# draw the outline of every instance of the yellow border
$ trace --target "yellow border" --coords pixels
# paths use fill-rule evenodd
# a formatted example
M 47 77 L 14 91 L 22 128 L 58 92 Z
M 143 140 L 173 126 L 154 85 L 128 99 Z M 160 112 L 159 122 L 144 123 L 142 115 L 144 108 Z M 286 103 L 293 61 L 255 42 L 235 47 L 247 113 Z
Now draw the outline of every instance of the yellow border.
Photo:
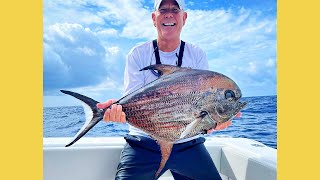
M 1 168 L 0 179 L 42 179 L 42 1 L 38 0 L 30 1 L 5 1 L 1 3 L 0 10 L 1 25 L 0 36 L 0 54 L 1 102 L 1 129 L 0 133 L 1 143 Z M 319 15 L 319 5 L 316 0 L 300 1 L 278 0 L 278 67 L 277 71 L 278 81 L 278 179 L 282 180 L 291 179 L 314 179 L 318 177 L 319 148 L 318 144 L 319 120 L 318 114 L 320 101 L 318 93 L 319 77 L 319 66 L 316 62 L 320 60 Z
M 319 63 L 315 63 L 320 60 L 320 53 L 319 2 L 315 0 L 299 1 L 279 0 L 278 3 L 278 147 L 278 179 L 282 180 L 301 179 L 317 179 L 319 176 L 319 155 L 320 151 L 319 144 L 319 133 L 320 129 L 319 122 L 320 103 L 319 86 L 320 82 L 319 77 Z
M 0 119 L 1 123 L 0 137 L 1 149 L 1 168 L 0 179 L 31 179 L 33 180 L 42 179 L 42 1 L 38 0 L 30 1 L 2 1 L 0 7 L 0 21 L 1 25 L 0 36 L 0 59 L 1 63 L 0 67 L 1 89 L 1 115 Z

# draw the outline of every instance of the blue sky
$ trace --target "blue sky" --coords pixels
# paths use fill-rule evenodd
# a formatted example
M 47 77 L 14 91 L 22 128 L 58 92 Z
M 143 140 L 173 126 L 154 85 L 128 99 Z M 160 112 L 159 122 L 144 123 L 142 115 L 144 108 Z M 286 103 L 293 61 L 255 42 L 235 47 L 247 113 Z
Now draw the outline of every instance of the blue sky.
M 78 101 L 61 93 L 60 89 L 72 90 L 89 96 L 99 101 L 103 101 L 112 98 L 121 98 L 123 91 L 123 74 L 126 55 L 132 47 L 140 43 L 156 38 L 156 30 L 152 24 L 151 15 L 153 8 L 153 0 L 44 0 L 44 24 L 43 45 L 44 49 L 43 66 L 43 74 L 44 106 L 79 105 Z M 277 84 L 276 71 L 277 58 L 276 47 L 277 41 L 276 32 L 277 4 L 276 0 L 217 0 L 191 1 L 185 0 L 188 16 L 186 24 L 182 31 L 181 38 L 202 48 L 207 54 L 210 70 L 222 73 L 232 78 L 240 87 L 244 97 L 255 96 L 276 95 Z

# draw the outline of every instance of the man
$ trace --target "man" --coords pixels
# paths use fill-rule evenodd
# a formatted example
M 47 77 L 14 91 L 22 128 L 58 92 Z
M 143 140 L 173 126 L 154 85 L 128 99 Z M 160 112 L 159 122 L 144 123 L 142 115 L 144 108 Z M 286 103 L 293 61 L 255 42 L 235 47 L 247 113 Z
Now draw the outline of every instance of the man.
M 184 10 L 184 0 L 155 0 L 152 16 L 153 23 L 157 30 L 158 34 L 156 41 L 147 42 L 141 45 L 134 47 L 128 54 L 126 63 L 124 81 L 125 94 L 135 91 L 146 84 L 158 78 L 157 72 L 153 71 L 138 71 L 151 64 L 167 64 L 198 69 L 208 69 L 208 62 L 206 58 L 206 54 L 199 48 L 191 44 L 182 42 L 180 38 L 180 34 L 187 18 L 187 14 Z M 127 143 L 122 152 L 115 179 L 144 180 L 149 180 L 153 179 L 159 166 L 161 158 L 161 153 L 158 144 L 147 134 L 136 128 L 129 126 L 129 133 L 125 138 Z M 217 180 L 221 179 L 217 170 L 211 158 L 204 145 L 205 137 L 198 136 L 182 140 L 174 144 L 170 157 L 159 176 L 169 169 L 175 179 L 180 180 L 186 179 L 209 180 Z M 112 105 L 112 108 L 107 110 L 104 116 L 104 121 L 125 122 L 125 115 L 120 105 Z M 97 107 L 102 109 L 111 105 L 114 100 L 109 100 L 104 103 L 97 104 Z M 224 129 L 231 123 L 230 121 L 223 124 L 219 124 L 215 130 Z

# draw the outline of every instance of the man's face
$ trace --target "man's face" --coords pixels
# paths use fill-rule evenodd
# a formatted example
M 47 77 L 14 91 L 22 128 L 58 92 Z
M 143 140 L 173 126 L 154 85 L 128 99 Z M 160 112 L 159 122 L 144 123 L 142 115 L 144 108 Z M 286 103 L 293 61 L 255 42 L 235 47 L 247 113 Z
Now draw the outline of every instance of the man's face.
M 162 1 L 161 5 L 158 10 L 152 13 L 152 16 L 153 22 L 158 31 L 158 35 L 161 39 L 172 40 L 179 39 L 182 28 L 185 23 L 187 17 L 187 13 L 180 9 L 178 5 L 175 0 L 164 0 L 166 1 Z

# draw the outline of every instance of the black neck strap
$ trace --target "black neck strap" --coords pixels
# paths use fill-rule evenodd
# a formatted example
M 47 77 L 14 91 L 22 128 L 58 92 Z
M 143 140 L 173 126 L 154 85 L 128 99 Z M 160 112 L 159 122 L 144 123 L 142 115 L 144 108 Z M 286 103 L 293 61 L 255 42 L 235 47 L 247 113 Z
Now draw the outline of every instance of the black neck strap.
M 185 42 L 181 40 L 180 48 L 179 53 L 179 55 L 177 55 L 178 59 L 178 61 L 177 66 L 181 67 L 182 63 L 183 54 L 185 45 Z M 157 40 L 155 40 L 157 39 L 153 40 L 153 44 L 155 55 L 156 60 L 156 64 L 161 64 L 159 52 L 159 49 L 157 45 Z

